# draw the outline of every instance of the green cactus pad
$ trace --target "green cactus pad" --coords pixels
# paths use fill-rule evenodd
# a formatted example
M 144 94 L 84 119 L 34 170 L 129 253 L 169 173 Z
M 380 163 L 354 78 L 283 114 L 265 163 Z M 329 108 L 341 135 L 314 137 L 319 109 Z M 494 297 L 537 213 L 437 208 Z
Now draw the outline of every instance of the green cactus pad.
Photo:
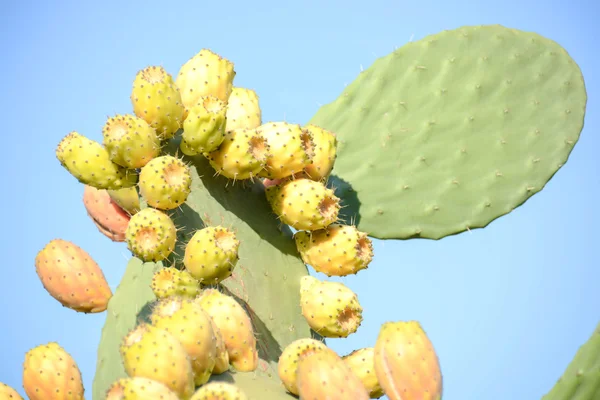
M 163 262 L 183 269 L 184 247 L 195 231 L 209 225 L 221 225 L 234 230 L 240 242 L 239 251 L 240 258 L 232 276 L 222 282 L 222 290 L 240 301 L 252 319 L 257 339 L 260 360 L 258 369 L 250 373 L 228 372 L 213 376 L 210 380 L 223 380 L 235 382 L 252 398 L 273 399 L 291 399 L 278 379 L 277 366 L 279 355 L 288 344 L 301 337 L 318 337 L 309 327 L 301 313 L 300 300 L 300 279 L 308 274 L 307 267 L 302 263 L 296 250 L 291 231 L 285 226 L 280 228 L 266 200 L 263 185 L 259 182 L 234 182 L 216 175 L 205 157 L 199 156 L 194 158 L 184 157 L 183 161 L 190 165 L 192 176 L 192 190 L 185 204 L 169 213 L 179 228 L 177 244 L 173 256 Z M 150 287 L 153 275 L 159 264 L 145 264 L 134 258 L 129 264 L 123 280 L 110 301 L 106 321 L 98 351 L 97 371 L 93 388 L 93 398 L 99 400 L 114 380 L 125 376 L 118 350 L 120 342 L 125 334 L 137 324 L 139 311 L 149 308 L 156 299 Z M 164 150 L 174 155 L 180 146 L 178 140 L 173 140 Z
M 345 219 L 355 221 L 360 229 L 373 237 L 405 239 L 417 237 L 435 239 L 486 226 L 495 219 L 510 212 L 542 189 L 567 160 L 583 128 L 587 97 L 581 70 L 566 51 L 556 43 L 537 34 L 494 25 L 465 27 L 439 33 L 409 44 L 378 60 L 347 87 L 339 98 L 321 108 L 309 122 L 335 133 L 339 141 L 337 158 L 330 181 L 343 201 Z

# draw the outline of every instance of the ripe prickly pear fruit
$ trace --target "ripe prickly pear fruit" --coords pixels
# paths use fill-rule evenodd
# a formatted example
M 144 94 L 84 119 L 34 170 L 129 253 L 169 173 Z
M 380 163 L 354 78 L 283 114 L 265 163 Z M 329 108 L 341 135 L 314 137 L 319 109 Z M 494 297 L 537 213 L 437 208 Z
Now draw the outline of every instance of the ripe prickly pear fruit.
M 286 389 L 291 393 L 295 395 L 299 395 L 297 384 L 297 374 L 298 360 L 302 357 L 309 354 L 320 351 L 333 351 L 326 346 L 323 342 L 310 338 L 302 338 L 294 341 L 287 346 L 280 355 L 278 363 L 278 375 Z
M 216 361 L 215 366 L 212 373 L 214 375 L 221 374 L 229 370 L 230 363 L 229 362 L 229 356 L 222 332 L 211 317 L 210 320 L 213 331 L 215 333 L 216 343 Z
M 303 315 L 312 329 L 324 337 L 346 337 L 353 333 L 355 333 L 362 322 L 362 308 L 355 293 L 343 284 L 339 282 L 322 281 L 310 276 L 305 276 L 301 278 L 301 306 Z
M 89 139 L 77 132 L 70 132 L 61 140 L 56 149 L 56 157 L 64 168 L 81 183 L 93 186 L 99 189 L 111 189 L 115 190 L 128 187 L 134 187 L 137 183 L 138 177 L 135 170 L 127 169 L 111 161 L 109 153 L 100 143 Z
M 442 396 L 443 385 L 440 365 L 434 347 L 419 323 L 416 321 L 387 322 L 382 325 L 374 348 L 374 367 L 377 378 L 386 395 L 391 400 L 440 400 Z
M 22 379 L 25 392 L 30 400 L 84 400 L 84 390 L 81 373 L 77 364 L 70 354 L 56 342 L 51 342 L 46 344 L 37 346 L 26 353 L 24 362 Z
M 201 98 L 199 104 L 191 108 L 183 126 L 182 141 L 181 139 L 180 148 L 185 155 L 192 156 L 212 152 L 220 146 L 225 137 L 225 130 L 227 103 L 213 96 L 206 96 Z
M 189 272 L 172 267 L 163 268 L 154 273 L 151 284 L 151 288 L 156 297 L 160 299 L 167 298 L 173 296 L 179 296 L 192 299 L 200 294 L 200 284 Z
M 5 400 L 23 400 L 23 399 L 15 389 L 4 383 L 0 382 L 0 399 Z
M 103 234 L 113 241 L 118 242 L 125 242 L 125 233 L 130 217 L 122 208 L 113 201 L 107 190 L 101 190 L 88 185 L 84 185 L 84 189 L 83 200 L 87 213 L 99 230 Z
M 171 75 L 163 68 L 159 66 L 149 66 L 139 71 L 134 79 L 132 91 L 130 98 L 133 106 L 134 113 L 139 117 L 146 121 L 156 132 L 161 140 L 171 139 L 182 126 L 185 110 L 178 87 L 175 84 Z
M 53 239 L 36 255 L 35 262 L 36 272 L 46 290 L 54 298 L 64 306 L 79 312 L 90 313 L 97 313 L 105 311 L 109 301 L 112 296 L 112 292 L 101 269 L 88 253 L 74 243 L 61 239 Z
M 342 358 L 354 373 L 361 381 L 369 393 L 369 397 L 372 399 L 377 399 L 385 395 L 378 381 L 374 368 L 374 349 L 372 348 L 365 348 L 356 350 Z
M 294 236 L 296 246 L 304 263 L 311 265 L 315 270 L 330 276 L 346 276 L 367 268 L 373 257 L 372 243 L 366 233 L 358 231 L 356 227 L 339 224 L 332 224 L 324 229 L 313 231 L 299 231 Z
M 268 122 L 256 128 L 257 132 L 264 137 L 269 146 L 270 152 L 266 162 L 265 168 L 260 172 L 259 176 L 271 179 L 279 179 L 288 177 L 301 172 L 311 161 L 314 154 L 313 148 L 314 146 L 310 132 L 302 129 L 300 125 L 283 122 Z
M 202 284 L 207 285 L 216 284 L 231 276 L 232 272 L 236 265 L 239 259 L 238 252 L 240 242 L 233 231 L 221 226 L 214 226 L 197 230 L 186 245 L 183 262 L 187 271 Z
M 210 377 L 216 362 L 216 338 L 212 328 L 210 316 L 193 300 L 174 297 L 159 300 L 150 317 L 152 325 L 171 333 L 184 347 L 191 361 L 194 374 L 195 386 L 204 385 Z
M 251 319 L 242 306 L 232 297 L 221 293 L 215 289 L 206 289 L 195 300 L 210 316 L 221 332 L 229 357 L 229 362 L 237 371 L 244 372 L 248 372 L 256 370 L 258 363 L 258 356 L 256 339 L 254 335 Z
M 222 101 L 227 102 L 232 91 L 233 83 L 236 74 L 233 63 L 208 49 L 203 49 L 182 66 L 176 78 L 176 85 L 179 89 L 183 103 L 186 109 L 184 119 L 187 117 L 189 110 L 200 102 L 201 97 L 210 95 L 214 96 Z
M 199 388 L 190 400 L 248 400 L 247 395 L 238 387 L 233 384 L 226 382 L 211 382 Z
M 184 400 L 189 399 L 195 390 L 193 371 L 191 361 L 184 347 L 174 335 L 164 330 L 145 323 L 141 323 L 124 337 L 120 350 L 124 368 L 129 377 L 144 377 L 162 383 Z
M 165 155 L 153 159 L 141 169 L 139 177 L 139 187 L 140 193 L 144 198 L 149 206 L 163 210 L 169 210 L 174 209 L 184 204 L 191 190 L 191 186 L 192 180 L 189 168 L 183 161 L 175 157 L 169 155 Z
M 308 230 L 312 231 L 324 228 L 335 222 L 338 218 L 338 214 L 341 207 L 339 198 L 334 194 L 333 190 L 327 188 L 323 183 L 315 181 L 305 178 L 285 180 L 282 184 L 266 188 L 266 197 L 270 204 L 272 209 L 282 222 L 292 227 L 297 230 Z
M 139 196 L 136 187 L 127 188 L 116 190 L 109 190 L 107 191 L 113 201 L 130 215 L 133 215 L 139 211 L 141 207 Z
M 337 151 L 337 139 L 334 133 L 331 132 L 312 124 L 309 124 L 302 128 L 311 134 L 313 141 L 313 150 L 314 154 L 310 164 L 305 167 L 304 171 L 306 176 L 316 181 L 326 180 L 333 168 L 335 162 Z
M 126 239 L 129 250 L 137 257 L 144 261 L 152 261 L 156 262 L 161 261 L 168 257 L 173 252 L 176 241 L 176 228 L 171 218 L 165 212 L 151 208 L 144 208 L 134 215 L 131 218 L 126 231 Z
M 298 362 L 297 375 L 297 384 L 300 399 L 357 400 L 368 400 L 369 396 L 367 390 L 359 378 L 355 375 L 347 364 L 333 351 L 321 351 L 308 354 L 301 357 Z
M 259 103 L 259 99 L 257 94 L 254 90 L 238 87 L 233 87 L 228 102 L 226 116 L 226 132 L 235 129 L 253 129 L 259 127 L 262 123 L 262 115 Z
M 119 115 L 108 118 L 102 130 L 103 138 L 103 145 L 109 153 L 110 159 L 115 163 L 126 168 L 135 169 L 140 168 L 147 164 L 150 160 L 158 156 L 160 152 L 160 141 L 156 132 L 147 122 L 140 118 L 129 114 Z
M 163 383 L 142 377 L 128 377 L 119 379 L 112 384 L 107 392 L 105 400 L 148 400 L 152 399 L 169 400 L 179 400 L 179 397 Z

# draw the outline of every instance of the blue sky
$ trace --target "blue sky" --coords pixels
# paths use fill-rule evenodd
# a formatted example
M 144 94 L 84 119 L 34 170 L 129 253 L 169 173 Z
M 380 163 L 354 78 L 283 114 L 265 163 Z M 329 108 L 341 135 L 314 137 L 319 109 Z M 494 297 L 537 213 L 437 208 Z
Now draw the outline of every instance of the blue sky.
M 133 1 L 123 2 L 5 2 L 0 17 L 0 48 L 4 61 L 0 66 L 3 79 L 0 109 L 4 111 L 3 136 L 8 147 L 0 161 L 3 177 L 1 203 L 4 213 L 2 252 L 6 255 L 2 264 L 0 351 L 2 358 L 0 380 L 21 392 L 21 366 L 27 349 L 49 341 L 59 341 L 80 365 L 88 394 L 94 374 L 97 346 L 105 315 L 82 315 L 61 307 L 44 290 L 34 270 L 34 256 L 51 238 L 71 239 L 90 252 L 103 268 L 112 289 L 116 288 L 129 256 L 124 244 L 114 244 L 101 236 L 86 215 L 81 199 L 82 187 L 60 166 L 53 153 L 57 142 L 72 129 L 100 141 L 100 129 L 108 115 L 130 111 L 129 95 L 135 72 L 148 65 L 161 65 L 174 75 L 182 64 L 202 48 L 211 48 L 235 62 L 236 85 L 255 89 L 260 97 L 264 120 L 306 123 L 321 105 L 334 100 L 364 67 L 414 38 L 469 24 L 497 24 L 540 33 L 565 47 L 583 71 L 589 96 L 584 131 L 566 166 L 558 172 L 545 189 L 509 215 L 480 230 L 437 241 L 374 242 L 376 258 L 368 272 L 341 280 L 356 292 L 369 317 L 357 333 L 344 340 L 328 341 L 341 354 L 373 344 L 380 326 L 386 320 L 419 319 L 438 351 L 444 375 L 445 400 L 539 399 L 554 384 L 578 348 L 589 336 L 600 319 L 598 238 L 600 162 L 597 158 L 600 92 L 598 47 L 597 6 L 591 1 L 550 2 L 532 1 L 431 1 L 407 2 L 372 0 L 368 2 L 306 1 L 300 2 L 176 2 Z

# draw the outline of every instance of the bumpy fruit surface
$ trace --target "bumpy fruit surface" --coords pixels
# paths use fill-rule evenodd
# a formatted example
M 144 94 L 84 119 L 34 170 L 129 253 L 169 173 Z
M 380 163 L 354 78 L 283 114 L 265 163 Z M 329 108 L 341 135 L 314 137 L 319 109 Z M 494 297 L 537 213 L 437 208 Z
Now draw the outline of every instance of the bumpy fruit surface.
M 313 330 L 325 337 L 346 337 L 355 332 L 356 332 L 362 322 L 362 308 L 355 293 L 342 283 L 338 282 L 320 281 L 312 276 L 305 276 L 301 278 L 301 303 L 302 313 Z
M 382 325 L 374 348 L 374 367 L 379 383 L 390 400 L 441 400 L 443 388 L 441 369 L 434 347 L 419 323 L 415 321 L 400 321 L 398 322 L 387 322 Z
M 136 186 L 117 190 L 108 190 L 109 195 L 113 201 L 130 215 L 133 215 L 141 209 L 141 206 L 139 197 Z
M 213 331 L 215 333 L 216 345 L 216 361 L 215 366 L 213 370 L 213 375 L 221 374 L 229 370 L 230 363 L 229 362 L 229 356 L 222 332 L 211 317 L 210 320 Z
M 151 323 L 156 327 L 171 333 L 184 347 L 191 361 L 196 387 L 205 384 L 210 377 L 216 362 L 216 338 L 212 328 L 210 316 L 196 303 L 189 299 L 172 297 L 158 301 L 151 315 Z
M 107 190 L 100 190 L 88 185 L 84 185 L 83 201 L 88 215 L 97 227 L 99 231 L 113 241 L 117 242 L 121 242 L 125 241 L 125 232 L 130 219 L 129 214 L 113 201 Z
M 200 284 L 189 272 L 172 267 L 159 269 L 153 276 L 151 286 L 152 290 L 156 297 L 160 299 L 175 296 L 194 299 L 200 292 Z
M 335 162 L 337 151 L 337 139 L 334 133 L 326 130 L 315 125 L 310 124 L 302 128 L 309 132 L 313 141 L 313 150 L 314 154 L 310 164 L 304 168 L 305 176 L 317 181 L 326 180 L 333 168 Z
M 330 276 L 346 276 L 367 268 L 373 257 L 372 243 L 366 233 L 358 231 L 356 227 L 339 224 L 331 224 L 327 228 L 311 232 L 303 231 L 297 232 L 294 236 L 297 248 L 304 262 L 310 265 L 317 271 Z
M 233 63 L 208 49 L 203 49 L 182 66 L 176 78 L 176 84 L 180 91 L 183 104 L 188 110 L 200 102 L 201 97 L 210 95 L 214 96 L 222 101 L 227 102 L 232 91 L 233 83 L 236 74 Z M 187 118 L 187 111 L 185 115 Z
M 207 312 L 219 329 L 223 337 L 228 352 L 230 364 L 238 371 L 245 372 L 254 371 L 258 365 L 258 356 L 256 339 L 254 335 L 251 319 L 242 306 L 232 297 L 221 293 L 215 289 L 206 289 L 202 293 L 195 301 Z
M 157 262 L 165 259 L 173 252 L 176 241 L 176 228 L 171 218 L 162 211 L 151 208 L 145 208 L 132 216 L 126 231 L 126 240 L 130 251 L 137 257 L 145 261 L 152 261 Z
M 37 346 L 26 353 L 24 362 L 22 379 L 25 392 L 30 400 L 84 400 L 84 390 L 81 373 L 77 364 L 70 354 L 56 342 L 51 342 L 46 344 Z
M 230 277 L 239 259 L 238 252 L 240 242 L 233 231 L 221 226 L 215 226 L 213 227 L 206 227 L 195 232 L 186 246 L 184 257 L 184 264 L 187 271 L 201 283 L 207 285 L 216 284 L 229 277 Z
M 36 272 L 46 290 L 54 298 L 64 306 L 79 312 L 90 313 L 96 313 L 105 311 L 109 301 L 112 296 L 112 292 L 99 266 L 86 251 L 73 243 L 62 239 L 53 239 L 36 255 L 35 262 Z
M 280 184 L 266 188 L 266 196 L 274 212 L 282 222 L 298 230 L 308 230 L 312 231 L 325 228 L 337 220 L 340 208 L 339 198 L 334 194 L 333 190 L 326 188 L 323 183 L 314 181 L 306 178 L 295 179 L 287 180 Z
M 126 377 L 118 380 L 112 384 L 107 392 L 106 399 L 104 400 L 149 400 L 153 399 L 160 400 L 179 400 L 179 397 L 163 383 L 142 377 Z
M 302 357 L 298 360 L 297 380 L 298 390 L 300 399 L 357 400 L 368 400 L 369 396 L 367 390 L 364 386 L 359 378 L 355 375 L 347 364 L 336 354 L 332 351 L 322 351 L 309 354 Z
M 284 349 L 279 358 L 278 365 L 278 375 L 286 389 L 291 393 L 295 395 L 299 395 L 297 384 L 297 372 L 298 362 L 301 357 L 320 351 L 333 351 L 326 346 L 323 342 L 310 338 L 301 338 L 303 339 L 298 339 L 291 343 Z
M 213 96 L 206 96 L 201 98 L 199 104 L 190 108 L 189 113 L 184 123 L 181 143 L 180 148 L 184 154 L 191 156 L 211 152 L 217 149 L 221 144 L 225 137 L 225 130 L 227 103 Z
M 264 137 L 259 134 L 255 129 L 236 129 L 227 132 L 224 140 L 218 149 L 208 154 L 207 157 L 211 165 L 217 173 L 231 179 L 237 180 L 252 179 L 258 176 L 260 172 L 264 169 L 269 152 L 269 147 Z
M 121 355 L 126 373 L 131 377 L 144 377 L 164 384 L 182 399 L 188 400 L 195 390 L 193 371 L 191 361 L 184 347 L 175 336 L 164 330 L 145 323 L 141 323 L 126 335 L 120 348 Z
M 0 399 L 5 400 L 23 400 L 23 399 L 16 390 L 4 383 L 0 382 Z
M 265 138 L 269 146 L 270 152 L 264 169 L 260 172 L 260 176 L 271 179 L 279 179 L 288 177 L 301 172 L 311 161 L 314 154 L 313 148 L 314 144 L 310 132 L 301 129 L 300 125 L 283 122 L 268 122 L 256 128 L 256 131 Z
M 99 189 L 111 189 L 115 190 L 128 187 L 136 186 L 138 179 L 137 173 L 133 170 L 127 169 L 111 161 L 108 151 L 99 143 L 89 139 L 77 132 L 71 132 L 61 140 L 56 149 L 56 157 L 64 168 L 81 183 L 93 186 Z
M 177 158 L 169 155 L 165 155 L 153 159 L 142 168 L 139 177 L 139 185 L 140 193 L 144 198 L 149 206 L 164 210 L 169 210 L 174 209 L 184 204 L 191 190 L 192 178 L 188 167 L 184 162 Z
M 106 122 L 102 130 L 104 146 L 109 154 L 111 161 L 121 166 L 132 169 L 141 168 L 160 153 L 160 141 L 156 132 L 147 122 L 142 119 L 132 115 L 127 114 L 125 115 L 117 115 L 109 118 Z
M 175 84 L 171 75 L 163 68 L 159 66 L 150 66 L 141 70 L 136 74 L 130 98 L 133 106 L 134 113 L 153 127 L 161 139 L 168 139 L 172 138 L 182 125 L 185 111 L 179 90 Z
M 259 103 L 259 99 L 257 94 L 254 90 L 238 87 L 233 87 L 228 103 L 226 117 L 227 117 L 226 128 L 227 132 L 234 129 L 251 129 L 258 128 L 262 123 L 262 115 Z
M 369 393 L 369 397 L 372 399 L 376 399 L 385 395 L 379 383 L 374 368 L 374 349 L 372 348 L 365 348 L 357 350 L 343 357 L 342 358 L 354 373 L 361 381 Z
M 212 382 L 200 387 L 191 399 L 192 400 L 249 400 L 245 393 L 238 387 L 233 384 L 225 382 Z

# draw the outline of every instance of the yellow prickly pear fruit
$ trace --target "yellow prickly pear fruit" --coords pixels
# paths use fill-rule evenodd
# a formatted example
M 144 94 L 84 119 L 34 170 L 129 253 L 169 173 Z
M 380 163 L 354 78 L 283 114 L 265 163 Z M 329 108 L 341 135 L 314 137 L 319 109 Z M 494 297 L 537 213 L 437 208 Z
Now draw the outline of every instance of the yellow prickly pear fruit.
M 4 383 L 0 382 L 0 399 L 5 400 L 23 400 L 23 399 L 15 389 Z
M 303 127 L 304 130 L 310 132 L 313 142 L 313 150 L 314 154 L 310 164 L 306 166 L 304 170 L 305 174 L 304 175 L 316 181 L 326 180 L 333 168 L 335 162 L 337 150 L 337 139 L 334 133 L 331 132 L 312 124 L 310 124 Z
M 207 285 L 216 284 L 231 276 L 232 272 L 236 265 L 239 259 L 238 252 L 240 242 L 233 231 L 221 226 L 214 226 L 197 230 L 186 245 L 183 262 L 187 271 L 202 284 Z
M 180 400 L 176 393 L 171 390 L 163 383 L 142 377 L 128 377 L 119 379 L 112 384 L 107 392 L 105 400 L 148 400 L 152 399 L 163 400 Z
M 233 87 L 228 102 L 226 115 L 227 119 L 226 126 L 226 132 L 235 129 L 251 129 L 258 128 L 262 123 L 262 114 L 260 109 L 258 96 L 254 90 L 238 87 Z
M 189 113 L 184 123 L 181 143 L 180 148 L 185 155 L 192 156 L 211 152 L 217 149 L 221 144 L 225 137 L 225 128 L 227 104 L 214 96 L 205 96 L 200 98 L 200 103 L 194 107 L 190 108 Z
M 159 300 L 150 317 L 152 325 L 171 333 L 182 344 L 191 360 L 194 373 L 195 385 L 199 386 L 205 384 L 210 377 L 216 362 L 216 338 L 212 328 L 210 316 L 196 303 L 189 299 L 173 297 Z
M 110 189 L 114 190 L 136 186 L 138 178 L 136 170 L 127 169 L 111 161 L 109 152 L 99 143 L 89 139 L 77 132 L 70 132 L 61 140 L 56 149 L 56 157 L 64 168 L 81 183 L 89 185 L 99 189 Z
M 303 315 L 312 329 L 324 337 L 331 337 L 333 338 L 346 337 L 355 332 L 361 324 L 363 319 L 362 314 L 362 308 L 355 293 L 343 284 L 339 282 L 322 281 L 310 276 L 305 276 L 301 278 L 301 306 Z
M 367 390 L 368 390 L 370 399 L 377 399 L 385 395 L 378 381 L 374 368 L 374 349 L 372 348 L 365 348 L 356 350 L 342 358 L 354 373 L 360 379 Z
M 140 193 L 144 198 L 149 206 L 163 210 L 169 210 L 174 209 L 184 204 L 191 190 L 192 179 L 189 168 L 184 162 L 177 158 L 169 155 L 165 155 L 153 159 L 141 169 L 139 177 L 139 187 Z
M 373 258 L 372 243 L 366 233 L 358 231 L 356 227 L 339 224 L 332 224 L 324 229 L 313 231 L 298 231 L 294 236 L 296 246 L 304 263 L 310 265 L 317 271 L 330 276 L 346 276 L 367 268 Z
M 369 396 L 367 390 L 359 378 L 354 374 L 350 368 L 337 354 L 332 351 L 322 351 L 305 355 L 299 359 L 297 373 L 297 384 L 300 399 L 355 400 L 368 400 Z
M 264 137 L 259 134 L 253 129 L 236 129 L 226 132 L 224 140 L 218 149 L 212 152 L 207 155 L 209 162 L 216 172 L 228 178 L 237 180 L 252 179 L 258 176 L 265 166 L 269 151 L 269 147 Z
M 37 346 L 26 353 L 23 368 L 23 374 L 22 378 L 24 391 L 30 400 L 84 400 L 84 390 L 81 373 L 77 364 L 70 354 L 56 342 L 51 342 L 46 344 Z
M 441 400 L 443 388 L 441 368 L 434 347 L 419 323 L 415 321 L 399 321 L 397 322 L 387 322 L 382 325 L 374 348 L 374 367 L 377 378 L 386 395 L 391 400 Z
M 288 177 L 301 172 L 311 161 L 314 155 L 314 145 L 311 132 L 303 129 L 299 125 L 282 122 L 268 122 L 256 128 L 257 132 L 264 137 L 269 146 L 269 155 L 264 169 L 260 172 L 259 176 L 271 179 L 279 179 Z
M 294 341 L 287 346 L 280 355 L 278 363 L 278 375 L 286 389 L 291 393 L 295 395 L 299 395 L 297 384 L 297 372 L 298 362 L 301 357 L 320 351 L 333 351 L 326 346 L 323 342 L 310 338 L 302 338 Z
M 173 252 L 176 241 L 176 228 L 171 218 L 162 211 L 151 208 L 146 208 L 133 215 L 131 218 L 126 231 L 126 240 L 129 250 L 137 257 L 144 261 L 151 261 L 156 262 L 164 260 Z
M 139 196 L 136 187 L 127 188 L 116 190 L 107 190 L 112 200 L 130 215 L 133 215 L 138 212 L 141 208 Z
M 156 132 L 147 122 L 140 118 L 129 114 L 123 115 L 116 115 L 108 119 L 102 129 L 103 139 L 103 144 L 109 154 L 111 161 L 126 168 L 133 169 L 141 168 L 160 153 L 160 141 Z
M 213 370 L 213 375 L 221 374 L 229 370 L 229 356 L 223 335 L 211 316 L 210 320 L 213 331 L 215 333 L 216 343 L 216 361 L 215 366 Z
M 151 284 L 151 288 L 156 297 L 160 299 L 167 298 L 173 296 L 179 296 L 194 299 L 200 292 L 200 284 L 189 272 L 172 267 L 167 268 L 163 268 L 154 273 Z
M 281 221 L 297 230 L 307 230 L 311 231 L 325 228 L 337 220 L 340 208 L 340 199 L 335 195 L 333 190 L 326 187 L 322 182 L 318 182 L 305 178 L 287 180 L 277 185 L 270 186 L 266 188 L 266 196 L 274 213 L 278 216 Z
M 36 272 L 46 290 L 54 298 L 64 306 L 79 312 L 90 313 L 96 313 L 105 311 L 112 294 L 111 290 L 101 269 L 88 253 L 74 243 L 61 239 L 53 239 L 36 255 L 35 262 Z
M 144 377 L 162 383 L 184 400 L 188 400 L 195 390 L 194 377 L 191 361 L 184 347 L 174 335 L 164 330 L 142 322 L 125 336 L 120 347 L 120 351 L 125 371 L 131 377 Z
M 187 118 L 187 113 L 191 108 L 199 103 L 201 97 L 210 95 L 214 96 L 222 101 L 227 102 L 232 91 L 233 83 L 236 74 L 233 63 L 208 49 L 203 49 L 184 64 L 181 68 L 176 78 L 176 84 L 180 91 L 182 101 L 186 109 L 184 119 Z
M 245 393 L 239 388 L 233 384 L 225 382 L 211 382 L 199 388 L 190 400 L 249 400 Z
M 171 75 L 163 68 L 159 66 L 150 66 L 141 70 L 136 74 L 130 98 L 133 106 L 134 113 L 139 117 L 146 121 L 156 132 L 161 140 L 171 139 L 181 127 L 183 122 L 185 110 L 179 89 L 175 84 Z
M 215 289 L 206 289 L 195 300 L 209 315 L 222 333 L 229 357 L 229 362 L 237 371 L 244 372 L 254 371 L 258 366 L 258 356 L 256 339 L 254 335 L 251 319 L 242 306 L 232 297 L 221 293 Z

